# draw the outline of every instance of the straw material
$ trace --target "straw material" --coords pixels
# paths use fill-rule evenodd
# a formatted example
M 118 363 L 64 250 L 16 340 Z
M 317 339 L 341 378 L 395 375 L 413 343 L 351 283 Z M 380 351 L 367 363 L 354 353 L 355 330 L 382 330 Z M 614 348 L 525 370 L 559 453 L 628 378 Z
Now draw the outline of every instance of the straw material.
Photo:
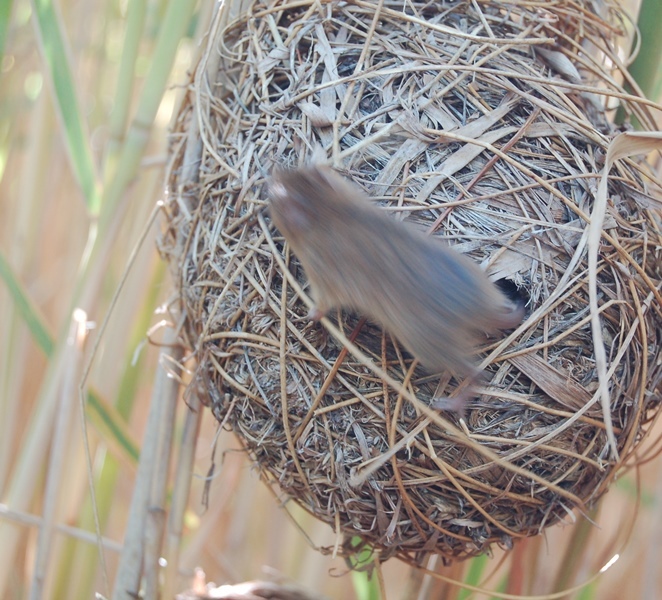
M 221 423 L 235 431 L 266 481 L 336 530 L 339 542 L 323 551 L 352 553 L 352 536 L 414 564 L 431 551 L 453 560 L 485 553 L 493 542 L 507 548 L 517 538 L 534 534 L 598 500 L 620 466 L 629 460 L 659 413 L 662 370 L 662 238 L 657 201 L 648 195 L 652 180 L 644 165 L 621 158 L 610 171 L 602 237 L 595 273 L 602 339 L 605 344 L 613 429 L 620 462 L 612 458 L 599 396 L 588 290 L 587 229 L 612 129 L 609 119 L 618 102 L 651 129 L 650 104 L 622 92 L 615 46 L 621 25 L 612 5 L 590 0 L 546 2 L 503 1 L 497 2 L 254 2 L 234 15 L 223 9 L 211 30 L 208 49 L 193 78 L 174 133 L 166 228 L 159 245 L 179 284 L 175 310 L 184 319 L 183 341 L 198 364 L 191 387 Z M 484 266 L 493 279 L 506 281 L 528 304 L 524 323 L 510 335 L 484 339 L 479 359 L 486 375 L 464 423 L 428 407 L 432 398 L 453 395 L 461 384 L 449 375 L 424 373 L 396 340 L 359 315 L 336 312 L 320 324 L 309 321 L 306 276 L 266 212 L 266 180 L 274 165 L 295 166 L 323 159 L 353 180 L 393 215 L 423 226 Z M 194 178 L 182 178 L 186 166 L 198 162 Z

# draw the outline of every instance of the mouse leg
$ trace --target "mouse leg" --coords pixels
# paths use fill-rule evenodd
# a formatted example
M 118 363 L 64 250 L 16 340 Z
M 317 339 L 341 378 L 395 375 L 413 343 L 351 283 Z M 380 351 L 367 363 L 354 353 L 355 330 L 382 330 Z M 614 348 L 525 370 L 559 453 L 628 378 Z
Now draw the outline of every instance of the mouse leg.
M 469 389 L 466 389 L 454 396 L 448 397 L 434 398 L 430 405 L 431 408 L 457 414 L 459 418 L 466 419 L 467 404 L 472 396 Z
M 314 304 L 307 314 L 307 318 L 316 322 L 320 320 L 330 311 L 332 307 L 329 302 L 322 299 L 324 296 L 318 292 L 318 288 L 311 280 L 311 294 Z
M 467 405 L 470 400 L 476 396 L 475 391 L 477 383 L 482 379 L 483 372 L 473 369 L 468 376 L 464 387 L 460 392 L 453 396 L 447 397 L 434 398 L 430 404 L 431 408 L 455 413 L 461 418 L 466 418 Z
M 320 320 L 325 316 L 325 312 L 324 312 L 317 306 L 313 306 L 309 311 L 307 315 L 307 318 L 316 322 Z

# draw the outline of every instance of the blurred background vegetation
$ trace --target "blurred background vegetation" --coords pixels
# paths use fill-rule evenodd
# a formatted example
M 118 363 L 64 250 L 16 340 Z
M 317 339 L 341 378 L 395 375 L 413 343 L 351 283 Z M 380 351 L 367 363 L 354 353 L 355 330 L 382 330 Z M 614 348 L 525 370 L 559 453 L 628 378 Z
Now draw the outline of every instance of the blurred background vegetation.
M 171 299 L 173 288 L 153 246 L 158 226 L 149 222 L 158 198 L 162 197 L 168 127 L 216 6 L 211 0 L 0 0 L 0 523 L 0 598 L 93 598 L 95 591 L 109 598 L 118 565 L 161 348 L 161 307 Z M 292 515 L 315 544 L 334 544 L 330 530 L 291 505 L 285 510 L 258 478 L 230 433 L 218 437 L 216 422 L 206 411 L 202 418 L 182 536 L 175 590 L 190 588 L 196 566 L 218 584 L 265 578 L 295 582 L 318 596 L 334 598 L 377 598 L 375 579 L 349 573 L 344 561 L 320 555 L 295 524 Z M 617 553 L 621 559 L 593 582 L 564 598 L 662 598 L 662 464 L 659 459 L 622 478 L 588 520 L 568 514 L 567 523 L 516 546 L 513 552 L 446 567 L 434 559 L 430 566 L 444 576 L 508 594 L 550 594 L 588 581 Z M 389 599 L 490 597 L 430 579 L 393 560 L 380 567 Z M 136 256 L 92 365 L 85 407 L 90 464 L 88 469 L 77 390 L 89 353 L 134 249 L 146 230 L 146 237 Z M 659 95 L 661 2 L 653 0 L 645 9 L 645 22 L 656 26 L 640 53 L 652 82 L 644 87 L 654 98 Z M 89 482 L 91 468 L 105 560 L 99 560 Z M 179 399 L 174 434 L 175 449 L 181 437 L 187 404 Z M 205 509 L 202 492 L 214 455 L 216 468 Z M 636 16 L 640 1 L 630 0 L 625 8 Z

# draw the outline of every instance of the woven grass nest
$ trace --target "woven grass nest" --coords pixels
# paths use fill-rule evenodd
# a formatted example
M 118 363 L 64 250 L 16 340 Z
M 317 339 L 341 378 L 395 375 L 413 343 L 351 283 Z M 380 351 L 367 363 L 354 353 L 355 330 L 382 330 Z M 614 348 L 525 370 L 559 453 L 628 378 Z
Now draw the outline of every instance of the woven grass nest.
M 276 0 L 224 7 L 211 28 L 208 47 L 194 75 L 173 135 L 166 227 L 159 244 L 176 277 L 183 340 L 197 366 L 190 390 L 199 393 L 219 421 L 236 433 L 265 480 L 338 532 L 337 545 L 322 550 L 351 553 L 349 540 L 356 535 L 383 553 L 415 564 L 432 551 L 451 561 L 485 553 L 494 542 L 508 549 L 516 538 L 532 535 L 597 501 L 621 466 L 636 459 L 635 451 L 659 413 L 662 371 L 661 236 L 659 216 L 648 193 L 652 179 L 642 164 L 620 159 L 610 171 L 608 204 L 596 273 L 602 330 L 608 361 L 612 418 L 620 460 L 611 456 L 600 401 L 589 306 L 587 253 L 582 243 L 613 127 L 609 124 L 617 100 L 645 126 L 653 121 L 646 105 L 619 87 L 614 43 L 621 30 L 613 5 L 595 0 L 530 4 L 516 0 L 465 2 L 290 2 Z M 447 374 L 411 370 L 413 359 L 385 331 L 356 314 L 335 312 L 324 324 L 307 320 L 307 280 L 297 260 L 268 217 L 266 186 L 272 167 L 304 165 L 321 152 L 328 163 L 353 180 L 381 205 L 445 238 L 526 300 L 527 316 L 517 331 L 485 340 L 477 358 L 487 373 L 463 423 L 451 414 L 426 409 L 432 397 L 452 395 L 460 383 Z

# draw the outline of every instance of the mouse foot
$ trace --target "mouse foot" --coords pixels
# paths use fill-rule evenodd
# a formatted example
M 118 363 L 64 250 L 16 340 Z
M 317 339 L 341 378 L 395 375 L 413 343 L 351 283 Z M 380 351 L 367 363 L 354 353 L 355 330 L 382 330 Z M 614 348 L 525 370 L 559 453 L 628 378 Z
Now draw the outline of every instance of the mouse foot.
M 317 322 L 321 320 L 325 315 L 325 313 L 316 306 L 313 306 L 309 311 L 307 315 L 307 318 L 313 321 Z
M 453 412 L 461 418 L 466 420 L 467 400 L 467 396 L 464 392 L 456 396 L 437 398 L 433 399 L 430 405 L 431 408 L 448 412 Z

